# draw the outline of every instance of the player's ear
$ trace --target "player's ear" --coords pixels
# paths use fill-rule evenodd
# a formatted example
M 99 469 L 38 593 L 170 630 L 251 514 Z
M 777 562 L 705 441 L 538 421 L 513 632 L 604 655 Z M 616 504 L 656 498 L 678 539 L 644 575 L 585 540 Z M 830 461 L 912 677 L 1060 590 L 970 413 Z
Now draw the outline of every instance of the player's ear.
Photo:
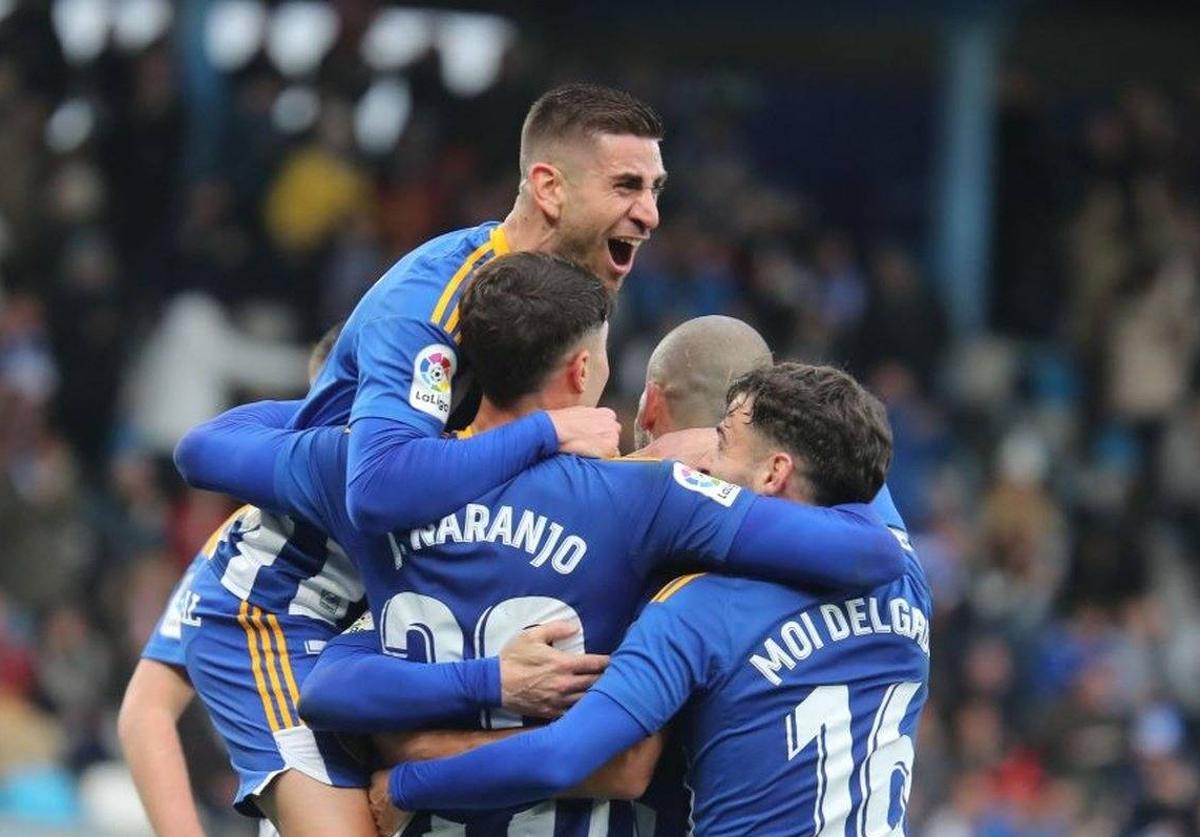
M 565 181 L 560 169 L 549 162 L 536 162 L 530 166 L 527 176 L 529 194 L 534 203 L 551 222 L 557 222 L 562 213 Z
M 799 476 L 795 468 L 795 464 L 791 456 L 783 451 L 778 451 L 771 454 L 764 464 L 763 482 L 760 489 L 760 493 L 770 496 L 784 496 L 788 494 L 795 481 Z
M 637 425 L 649 435 L 656 436 L 664 432 L 660 427 L 665 416 L 665 394 L 661 385 L 652 381 L 647 381 L 639 402 L 639 409 L 636 419 Z
M 569 386 L 573 394 L 580 395 L 586 391 L 590 372 L 589 367 L 590 353 L 588 349 L 582 348 L 572 354 L 567 361 L 567 378 Z

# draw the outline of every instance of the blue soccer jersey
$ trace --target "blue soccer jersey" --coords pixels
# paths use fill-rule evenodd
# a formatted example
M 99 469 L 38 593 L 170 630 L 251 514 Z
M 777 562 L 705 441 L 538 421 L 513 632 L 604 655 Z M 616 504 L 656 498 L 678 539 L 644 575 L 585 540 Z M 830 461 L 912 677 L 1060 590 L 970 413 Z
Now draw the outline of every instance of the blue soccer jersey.
M 858 596 L 816 596 L 766 582 L 705 574 L 685 575 L 668 584 L 644 610 L 599 681 L 575 708 L 549 726 L 448 759 L 402 764 L 393 769 L 389 789 L 401 809 L 508 804 L 561 792 L 616 754 L 674 719 L 672 734 L 685 748 L 694 833 L 702 835 L 822 835 L 826 837 L 904 833 L 918 721 L 928 690 L 930 598 L 923 574 L 914 556 L 902 578 Z
M 327 642 L 361 612 L 361 586 L 338 546 L 315 537 L 312 525 L 243 505 L 215 531 L 179 581 L 141 656 L 184 669 L 226 746 L 239 785 L 233 803 L 244 815 L 261 816 L 254 799 L 280 772 L 293 768 L 323 783 L 341 787 L 365 787 L 367 770 L 329 734 L 311 732 L 298 715 L 299 691 Z M 301 583 L 258 585 L 255 599 L 273 601 L 280 606 L 265 608 L 243 596 L 257 572 L 282 558 L 302 564 L 308 555 L 324 555 L 332 550 L 337 556 Z M 332 576 L 345 594 L 333 594 L 322 582 L 334 565 L 342 568 Z M 275 574 L 277 583 L 287 575 Z
M 931 601 L 923 573 L 914 557 L 909 571 L 900 580 L 861 596 L 815 596 L 770 583 L 715 575 L 685 576 L 668 585 L 644 610 L 594 689 L 624 708 L 648 733 L 659 729 L 679 713 L 674 731 L 685 747 L 697 835 L 859 835 L 903 833 L 918 719 L 927 695 Z
M 351 433 L 335 428 L 295 431 L 263 429 L 248 439 L 245 425 L 255 408 L 244 408 L 197 430 L 195 451 L 222 463 L 220 487 L 313 523 L 339 540 L 362 571 L 380 653 L 350 661 L 360 687 L 348 693 L 336 676 L 320 714 L 304 714 L 318 729 L 384 729 L 446 724 L 494 729 L 523 723 L 499 707 L 497 652 L 524 627 L 554 619 L 573 621 L 580 630 L 564 647 L 606 654 L 616 646 L 642 600 L 649 575 L 671 560 L 840 588 L 868 588 L 899 574 L 906 560 L 901 547 L 875 514 L 863 505 L 825 509 L 757 496 L 676 463 L 601 461 L 562 455 L 545 460 L 434 523 L 373 536 L 353 524 L 345 495 Z M 570 834 L 608 817 L 607 833 L 620 833 L 610 813 L 580 809 L 579 803 L 545 804 L 545 833 Z M 328 703 L 348 705 L 371 723 L 337 723 Z M 274 449 L 270 465 L 255 456 L 244 458 L 246 449 Z M 322 666 L 317 663 L 302 703 L 307 708 Z M 390 659 L 452 664 L 448 667 L 386 663 Z M 269 490 L 262 485 L 264 471 L 271 476 Z
M 342 547 L 309 522 L 247 505 L 238 510 L 215 539 L 211 552 L 210 569 L 230 594 L 268 612 L 307 618 L 326 625 L 332 635 L 344 629 L 362 612 L 364 599 L 363 584 L 358 572 Z
M 289 460 L 296 466 L 279 472 L 280 496 L 291 498 L 296 510 L 318 521 L 359 557 L 377 632 L 370 642 L 381 644 L 386 654 L 417 662 L 451 662 L 497 656 L 504 645 L 526 627 L 560 618 L 576 623 L 580 631 L 560 648 L 608 654 L 616 647 L 636 612 L 650 572 L 670 556 L 716 563 L 723 559 L 754 495 L 708 480 L 677 465 L 641 462 L 608 462 L 563 456 L 546 461 L 455 513 L 424 528 L 373 538 L 362 537 L 348 521 L 341 495 L 345 440 L 322 432 L 301 435 Z M 438 835 L 518 833 L 559 837 L 594 834 L 633 835 L 648 816 L 627 804 L 575 800 L 543 803 L 527 809 L 472 816 L 469 829 L 437 814 L 424 814 L 405 833 Z M 441 723 L 467 728 L 502 728 L 522 725 L 523 719 L 497 707 L 443 719 Z
M 185 664 L 185 654 L 182 641 L 182 626 L 184 621 L 193 617 L 190 611 L 195 607 L 191 588 L 197 573 L 206 565 L 210 557 L 202 549 L 195 557 L 175 586 L 159 619 L 141 654 L 143 658 L 182 668 Z
M 457 345 L 459 334 L 458 300 L 474 272 L 493 258 L 508 252 L 508 245 L 498 222 L 488 222 L 476 227 L 448 233 L 419 246 L 389 269 L 356 305 L 291 426 L 296 428 L 339 425 L 364 417 L 387 419 L 407 424 L 427 435 L 439 434 L 458 406 L 463 408 L 452 427 L 466 426 L 478 405 L 477 395 L 470 395 Z

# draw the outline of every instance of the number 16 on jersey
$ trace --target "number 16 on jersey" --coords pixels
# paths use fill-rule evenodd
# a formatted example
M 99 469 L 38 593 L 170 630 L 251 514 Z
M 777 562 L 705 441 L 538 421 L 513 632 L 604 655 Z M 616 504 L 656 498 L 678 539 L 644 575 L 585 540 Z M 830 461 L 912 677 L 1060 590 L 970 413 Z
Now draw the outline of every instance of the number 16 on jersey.
M 851 784 L 857 774 L 861 797 L 852 834 L 858 837 L 882 837 L 886 835 L 903 835 L 903 815 L 911 788 L 914 747 L 911 738 L 901 732 L 900 727 L 910 704 L 922 684 L 915 682 L 901 682 L 888 686 L 872 721 L 863 760 L 855 764 L 849 687 L 845 685 L 826 685 L 817 687 L 784 718 L 787 758 L 791 761 L 812 746 L 816 746 L 816 797 L 813 830 L 817 837 L 847 837 L 846 825 L 853 811 Z M 893 818 L 893 810 L 900 812 Z

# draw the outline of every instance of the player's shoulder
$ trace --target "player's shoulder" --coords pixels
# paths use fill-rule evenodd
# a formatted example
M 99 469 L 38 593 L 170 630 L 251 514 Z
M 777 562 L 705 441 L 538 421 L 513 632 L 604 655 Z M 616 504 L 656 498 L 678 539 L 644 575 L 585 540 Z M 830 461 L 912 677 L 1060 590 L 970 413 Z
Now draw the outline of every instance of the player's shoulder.
M 444 322 L 465 280 L 475 268 L 508 249 L 497 222 L 487 222 L 478 226 L 452 231 L 432 239 L 412 250 L 386 271 L 364 300 L 369 299 L 373 317 L 412 316 Z
M 754 583 L 747 579 L 707 572 L 683 574 L 666 583 L 649 601 L 643 609 L 639 618 L 647 620 L 649 629 L 685 637 L 701 638 L 705 647 L 719 656 L 727 654 L 732 647 L 732 638 L 737 632 L 737 624 L 744 616 L 751 616 L 753 611 L 746 611 L 746 603 L 755 601 L 754 595 L 747 595 L 747 585 Z
M 732 603 L 739 607 L 741 602 L 755 601 L 765 595 L 770 596 L 777 595 L 776 591 L 769 589 L 777 586 L 752 579 L 709 572 L 699 572 L 681 575 L 664 584 L 648 602 L 648 606 L 660 606 L 664 610 L 684 615 L 687 621 L 693 622 L 722 618 L 727 605 Z
M 550 459 L 587 488 L 621 496 L 637 495 L 644 496 L 669 477 L 672 464 L 666 461 L 647 457 L 626 457 L 610 459 L 600 459 L 566 455 L 559 455 Z

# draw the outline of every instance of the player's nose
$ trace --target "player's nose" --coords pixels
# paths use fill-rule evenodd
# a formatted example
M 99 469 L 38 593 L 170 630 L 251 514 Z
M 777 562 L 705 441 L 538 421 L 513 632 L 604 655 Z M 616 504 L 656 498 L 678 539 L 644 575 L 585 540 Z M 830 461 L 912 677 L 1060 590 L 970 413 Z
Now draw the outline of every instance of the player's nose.
M 657 196 L 652 192 L 648 190 L 641 194 L 630 208 L 629 216 L 643 231 L 647 233 L 657 228 L 660 219 L 657 204 Z

